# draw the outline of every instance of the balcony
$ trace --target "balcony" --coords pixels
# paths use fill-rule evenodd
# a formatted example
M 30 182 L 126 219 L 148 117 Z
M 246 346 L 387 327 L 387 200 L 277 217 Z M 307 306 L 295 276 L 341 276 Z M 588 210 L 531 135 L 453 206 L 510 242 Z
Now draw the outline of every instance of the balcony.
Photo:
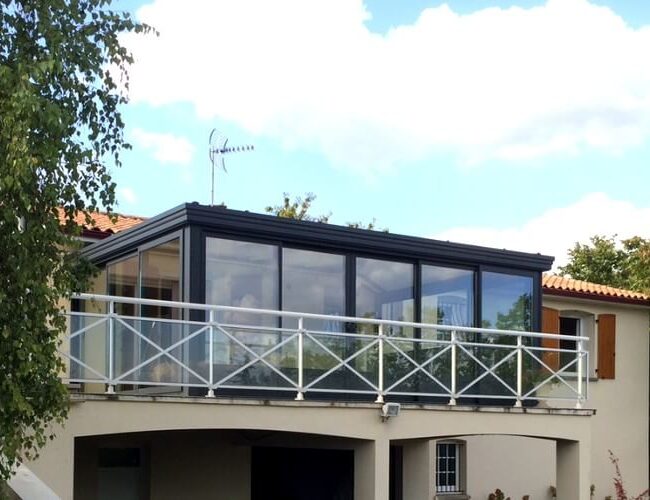
M 73 301 L 73 310 L 68 311 L 69 332 L 61 346 L 60 352 L 67 364 L 66 382 L 82 384 L 81 391 L 115 393 L 179 392 L 184 395 L 209 397 L 230 396 L 327 400 L 403 401 L 448 404 L 479 404 L 533 406 L 546 402 L 582 406 L 588 395 L 589 360 L 585 337 L 483 328 L 475 328 L 341 316 L 314 314 L 89 294 L 79 294 Z

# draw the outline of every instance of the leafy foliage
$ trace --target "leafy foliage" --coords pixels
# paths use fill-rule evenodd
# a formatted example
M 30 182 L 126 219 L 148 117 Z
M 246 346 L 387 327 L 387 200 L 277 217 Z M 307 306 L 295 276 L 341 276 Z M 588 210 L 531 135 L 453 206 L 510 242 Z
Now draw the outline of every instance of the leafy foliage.
M 312 216 L 309 212 L 312 203 L 317 197 L 312 193 L 306 193 L 304 198 L 298 196 L 292 201 L 289 194 L 285 192 L 283 195 L 283 200 L 282 204 L 274 206 L 267 206 L 265 209 L 266 212 L 283 218 L 287 218 L 297 220 L 302 220 L 327 223 L 331 215 L 331 211 L 328 215 Z
M 332 212 L 317 216 L 313 216 L 309 213 L 312 203 L 316 200 L 316 195 L 310 192 L 306 193 L 304 197 L 296 196 L 292 201 L 288 192 L 283 193 L 283 202 L 279 205 L 264 207 L 267 213 L 275 215 L 279 217 L 297 220 L 302 220 L 325 223 L 328 223 L 332 215 Z M 349 222 L 345 225 L 352 228 L 372 230 L 376 230 L 376 218 L 366 224 L 362 222 Z M 388 229 L 384 228 L 382 232 L 388 232 Z
M 628 496 L 627 492 L 624 486 L 622 474 L 620 469 L 619 460 L 610 449 L 609 451 L 610 460 L 614 466 L 615 470 L 614 483 L 616 495 L 616 500 L 647 500 L 650 496 L 650 489 L 647 489 L 638 495 L 634 496 Z
M 646 293 L 650 293 L 650 239 L 645 239 L 637 236 L 621 241 L 619 247 L 615 237 L 597 236 L 592 237 L 589 244 L 576 243 L 569 253 L 570 260 L 568 264 L 559 268 L 562 274 L 569 275 L 573 278 Z
M 490 493 L 488 497 L 488 500 L 510 500 L 510 496 L 506 498 L 504 493 L 498 488 L 497 488 L 494 493 Z
M 58 376 L 65 367 L 57 354 L 58 340 L 65 327 L 65 319 L 59 315 L 61 300 L 83 287 L 91 272 L 90 266 L 81 260 L 74 237 L 79 232 L 73 218 L 81 211 L 90 223 L 91 213 L 101 205 L 110 211 L 115 199 L 109 168 L 120 165 L 120 152 L 126 145 L 123 138 L 123 123 L 118 107 L 127 100 L 121 88 L 128 89 L 127 67 L 133 60 L 118 38 L 122 32 L 151 32 L 149 27 L 134 23 L 127 14 L 108 11 L 108 0 L 0 0 L 0 249 L 0 438 L 0 480 L 8 478 L 17 461 L 32 459 L 52 435 L 51 422 L 62 423 L 67 413 L 67 393 Z

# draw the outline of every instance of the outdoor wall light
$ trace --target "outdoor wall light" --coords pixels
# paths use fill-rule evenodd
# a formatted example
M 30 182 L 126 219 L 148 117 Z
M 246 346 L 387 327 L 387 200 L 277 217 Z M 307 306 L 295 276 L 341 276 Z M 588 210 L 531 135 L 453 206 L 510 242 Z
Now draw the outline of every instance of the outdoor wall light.
M 381 408 L 381 417 L 383 422 L 386 422 L 389 418 L 398 416 L 401 410 L 401 405 L 398 403 L 384 403 Z

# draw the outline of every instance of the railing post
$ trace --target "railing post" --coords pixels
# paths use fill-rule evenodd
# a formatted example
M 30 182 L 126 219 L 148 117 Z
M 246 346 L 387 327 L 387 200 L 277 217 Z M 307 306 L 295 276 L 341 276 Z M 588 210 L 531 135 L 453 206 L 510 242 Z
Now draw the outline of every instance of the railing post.
M 376 401 L 376 403 L 384 403 L 384 331 L 383 324 L 379 324 L 378 327 L 378 394 Z
M 295 400 L 301 401 L 304 400 L 304 352 L 303 354 L 304 346 L 304 320 L 301 316 L 298 320 L 298 387 L 298 391 Z
M 522 398 L 523 378 L 523 340 L 520 334 L 517 338 L 517 353 L 516 357 L 517 361 L 516 374 L 516 398 L 515 407 L 522 407 L 522 403 L 521 398 Z
M 584 365 L 583 359 L 584 353 L 584 345 L 583 340 L 578 340 L 576 346 L 577 344 L 577 385 L 578 399 L 576 403 L 576 409 L 581 409 L 583 404 L 584 398 L 583 387 Z
M 456 330 L 451 330 L 451 371 L 450 376 L 451 380 L 450 382 L 451 396 L 448 404 L 452 406 L 456 405 L 457 379 L 457 338 L 457 334 Z
M 108 382 L 106 390 L 106 394 L 115 394 L 114 373 L 114 327 L 115 307 L 115 303 L 111 300 L 108 304 L 108 376 Z
M 215 309 L 210 309 L 209 314 L 209 324 L 208 337 L 209 351 L 208 355 L 209 371 L 209 388 L 207 392 L 206 397 L 210 398 L 214 398 L 214 365 L 213 361 L 214 353 L 214 335 L 215 313 Z

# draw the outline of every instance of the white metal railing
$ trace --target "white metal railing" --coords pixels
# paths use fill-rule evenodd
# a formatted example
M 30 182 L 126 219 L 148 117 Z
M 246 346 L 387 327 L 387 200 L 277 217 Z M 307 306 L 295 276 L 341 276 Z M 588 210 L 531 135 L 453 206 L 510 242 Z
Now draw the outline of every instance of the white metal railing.
M 587 337 L 326 315 L 87 294 L 76 295 L 83 311 L 68 311 L 70 331 L 59 352 L 68 360 L 67 380 L 71 382 L 104 384 L 107 392 L 154 387 L 200 387 L 209 398 L 224 390 L 293 391 L 299 401 L 308 393 L 372 395 L 380 403 L 387 397 L 423 397 L 455 404 L 461 399 L 489 399 L 514 402 L 516 407 L 528 400 L 567 400 L 581 407 L 588 394 L 588 366 Z M 542 347 L 542 339 L 570 342 L 575 348 Z

